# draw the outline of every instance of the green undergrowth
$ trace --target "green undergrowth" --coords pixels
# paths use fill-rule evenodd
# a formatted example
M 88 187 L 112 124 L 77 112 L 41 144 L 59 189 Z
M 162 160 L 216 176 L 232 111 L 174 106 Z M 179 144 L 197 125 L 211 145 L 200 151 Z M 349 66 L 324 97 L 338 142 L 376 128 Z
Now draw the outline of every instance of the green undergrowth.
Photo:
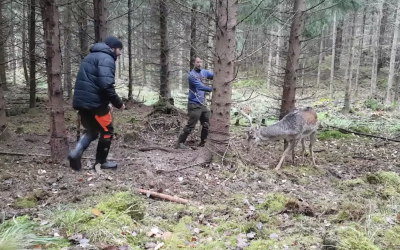
M 400 249 L 400 228 L 398 224 L 400 220 L 400 188 L 400 177 L 396 172 L 380 171 L 376 171 L 378 172 L 366 174 L 357 178 L 341 181 L 336 184 L 338 194 L 340 194 L 340 199 L 334 206 L 328 204 L 327 207 L 333 208 L 333 213 L 326 218 L 332 223 L 331 227 L 328 231 L 328 237 L 324 239 L 324 244 L 335 246 L 331 249 L 348 250 L 374 250 L 383 249 L 391 250 Z
M 65 239 L 59 238 L 50 237 L 45 235 L 46 227 L 41 226 L 37 223 L 33 221 L 27 216 L 21 216 L 9 220 L 3 221 L 0 225 L 0 250 L 16 250 L 31 249 L 35 247 L 39 249 L 39 246 L 45 246 L 48 248 L 60 249 L 60 247 L 68 245 L 67 241 Z

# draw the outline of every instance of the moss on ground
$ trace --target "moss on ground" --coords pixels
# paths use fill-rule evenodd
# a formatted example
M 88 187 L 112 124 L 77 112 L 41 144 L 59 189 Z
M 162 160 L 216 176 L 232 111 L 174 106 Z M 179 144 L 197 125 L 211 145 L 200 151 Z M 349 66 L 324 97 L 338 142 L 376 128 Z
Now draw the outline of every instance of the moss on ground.
M 358 230 L 352 227 L 344 227 L 339 229 L 337 233 L 338 235 L 338 239 L 337 250 L 380 250 L 371 240 L 367 238 L 365 234 Z
M 351 134 L 345 134 L 335 130 L 328 130 L 326 131 L 322 131 L 317 134 L 318 140 L 322 140 L 337 139 L 348 139 L 354 136 Z

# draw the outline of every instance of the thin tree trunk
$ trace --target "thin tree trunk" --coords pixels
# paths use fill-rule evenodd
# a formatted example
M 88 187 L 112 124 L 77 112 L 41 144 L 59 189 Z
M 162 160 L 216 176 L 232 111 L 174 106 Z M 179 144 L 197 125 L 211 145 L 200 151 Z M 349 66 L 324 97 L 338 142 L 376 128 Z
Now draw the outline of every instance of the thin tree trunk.
M 278 81 L 280 72 L 280 59 L 281 41 L 281 37 L 280 39 L 281 34 L 281 30 L 278 26 L 277 35 L 277 41 L 276 46 L 277 44 L 275 63 L 276 63 L 275 68 L 275 77 L 274 82 L 275 80 L 275 85 L 278 85 Z
M 6 136 L 6 134 L 8 134 L 6 130 L 7 126 L 7 120 L 6 116 L 4 95 L 3 90 L 5 82 L 4 76 L 1 76 L 0 80 L 0 140 L 4 139 Z M 3 20 L 3 12 L 4 6 L 0 1 L 0 24 Z M 1 29 L 0 32 L 0 37 L 3 38 L 4 36 L 2 31 L 5 29 Z M 3 45 L 0 46 L 1 47 L 4 49 Z M 2 73 L 0 74 L 1 75 L 2 75 Z M 1 56 L 1 52 L 0 54 Z
M 315 87 L 319 88 L 320 86 L 321 73 L 321 69 L 323 58 L 323 54 L 324 38 L 324 29 L 322 29 L 321 34 L 320 42 L 319 55 L 318 69 L 317 76 L 317 86 Z
M 133 74 L 132 76 L 133 71 L 132 60 L 133 60 L 132 55 L 132 16 L 131 12 L 132 6 L 132 0 L 128 0 L 128 62 L 129 66 L 128 71 L 129 69 L 128 84 L 128 100 L 132 100 L 133 99 L 132 90 L 133 78 L 132 80 Z
M 141 86 L 147 86 L 147 72 L 146 68 L 147 56 L 147 52 L 145 32 L 145 24 L 142 24 L 142 31 L 141 29 L 142 35 L 142 46 L 143 54 L 142 63 L 143 85 Z M 142 20 L 144 23 L 145 19 L 144 16 L 144 12 L 142 9 Z
M 23 7 L 22 14 L 23 12 L 22 19 L 22 28 L 21 32 L 22 44 L 22 63 L 26 86 L 28 87 L 30 83 L 29 78 L 27 65 L 26 54 L 26 19 L 25 17 L 29 15 L 25 15 L 26 13 L 26 4 L 25 0 L 23 3 Z
M 282 98 L 281 102 L 280 115 L 279 119 L 281 119 L 288 113 L 294 109 L 295 105 L 296 90 L 296 86 L 297 76 L 299 68 L 299 60 L 301 52 L 302 34 L 304 29 L 306 16 L 304 12 L 306 9 L 306 0 L 295 0 L 293 8 L 294 17 L 291 26 L 289 41 L 289 47 L 287 55 L 287 60 L 285 69 L 286 71 L 284 80 Z
M 207 38 L 208 36 L 207 55 L 207 66 L 206 68 L 210 70 L 213 68 L 213 58 L 214 44 L 213 39 L 215 32 L 215 28 L 216 26 L 212 16 L 214 13 L 214 0 L 210 0 L 209 16 L 208 21 L 208 31 Z
M 358 97 L 359 87 L 359 82 L 360 70 L 361 62 L 362 62 L 364 57 L 363 55 L 363 51 L 364 45 L 363 47 L 364 42 L 365 30 L 366 21 L 367 7 L 364 7 L 362 23 L 361 30 L 361 38 L 359 44 L 359 57 L 357 65 L 356 73 L 355 88 L 355 97 Z
M 79 5 L 79 19 L 80 25 L 79 34 L 80 54 L 82 60 L 86 55 L 87 55 L 89 51 L 88 47 L 87 32 L 87 17 L 86 13 L 87 9 L 87 2 L 85 1 L 81 1 Z
M 193 3 L 191 11 L 191 15 L 190 32 L 191 30 L 190 37 L 190 60 L 195 56 L 196 52 L 196 18 L 197 4 L 195 3 Z M 189 61 L 190 65 L 190 69 L 192 69 L 193 66 Z
M 64 68 L 65 72 L 64 83 L 64 89 L 67 93 L 67 99 L 70 99 L 72 95 L 72 80 L 71 59 L 71 50 L 73 47 L 73 43 L 70 30 L 72 27 L 72 15 L 71 6 L 66 6 L 67 10 L 66 11 L 65 17 L 66 23 L 64 27 L 64 39 L 66 39 L 66 43 L 64 49 Z
M 382 2 L 383 7 L 382 5 L 383 10 L 382 10 L 380 23 L 379 34 L 378 44 L 377 51 L 377 56 L 378 60 L 377 67 L 377 73 L 378 75 L 380 71 L 383 66 L 383 56 L 382 49 L 384 41 L 389 12 L 389 4 L 384 0 Z
M 332 51 L 331 64 L 331 68 L 330 81 L 329 88 L 330 98 L 333 99 L 333 92 L 334 94 L 333 87 L 334 77 L 335 67 L 336 49 L 336 30 L 337 32 L 336 25 L 336 12 L 334 12 L 333 22 L 332 35 Z
M 106 38 L 107 34 L 107 18 L 106 1 L 104 0 L 93 0 L 94 10 L 94 17 L 95 37 L 95 41 L 96 43 L 101 42 Z
M 347 113 L 350 111 L 351 107 L 351 99 L 352 79 L 353 71 L 354 51 L 354 43 L 355 29 L 356 19 L 357 13 L 354 13 L 353 16 L 352 24 L 350 27 L 350 31 L 351 37 L 350 35 L 349 56 L 348 63 L 346 69 L 348 69 L 347 71 L 346 80 L 346 84 L 344 102 L 343 112 Z
M 338 24 L 336 28 L 336 39 L 335 44 L 336 48 L 335 59 L 335 70 L 341 69 L 340 68 L 340 64 L 341 54 L 343 46 L 343 31 L 344 21 L 341 19 Z
M 232 92 L 232 82 L 235 76 L 234 68 L 235 52 L 235 30 L 237 23 L 236 19 L 237 13 L 238 2 L 229 0 L 219 0 L 216 6 L 217 14 L 216 43 L 214 61 L 214 78 L 212 99 L 211 106 L 211 113 L 209 133 L 209 139 L 200 153 L 203 161 L 209 162 L 212 157 L 212 152 L 223 155 L 229 147 L 230 135 L 230 116 Z
M 3 89 L 6 89 L 7 85 L 6 72 L 6 39 L 7 35 L 5 31 L 6 30 L 5 19 L 5 7 L 4 3 L 0 3 L 0 54 L 0 85 L 1 83 Z
M 30 98 L 29 107 L 31 108 L 35 108 L 36 106 L 36 52 L 35 54 L 36 48 L 36 20 L 35 7 L 36 1 L 34 0 L 30 0 L 30 7 L 29 38 L 29 49 L 30 69 L 29 67 L 30 75 L 29 77 L 30 81 Z
M 270 81 L 271 77 L 272 63 L 272 51 L 273 49 L 272 42 L 269 46 L 268 62 L 267 71 L 267 89 L 270 89 L 271 83 L 271 79 Z
M 160 72 L 160 96 L 163 98 L 171 98 L 171 92 L 169 78 L 169 62 L 170 54 L 169 56 L 168 35 L 168 27 L 167 23 L 168 17 L 168 11 L 167 6 L 164 0 L 159 0 L 159 4 L 160 10 L 159 8 L 160 15 L 159 19 L 160 27 L 160 67 L 161 65 Z
M 400 1 L 398 1 L 398 4 L 396 14 L 396 18 L 394 30 L 392 46 L 391 51 L 390 65 L 388 81 L 386 93 L 386 99 L 385 104 L 387 107 L 391 105 L 392 99 L 392 90 L 393 82 L 395 74 L 396 57 L 397 49 L 398 36 L 400 23 Z
M 379 33 L 379 29 L 375 29 L 375 34 L 373 34 L 373 44 L 372 48 L 373 60 L 372 66 L 371 83 L 370 94 L 370 98 L 372 98 L 375 93 L 377 84 L 377 71 L 378 57 L 377 53 L 378 47 L 378 43 L 379 37 L 378 39 Z M 378 28 L 379 27 L 380 27 L 379 21 L 381 20 L 382 10 L 383 7 L 382 4 L 380 4 L 379 9 L 379 13 L 376 18 Z
M 50 113 L 50 145 L 51 155 L 53 162 L 59 162 L 65 159 L 68 153 L 68 142 L 66 133 L 66 129 L 64 117 L 62 90 L 61 70 L 62 72 L 61 60 L 59 28 L 59 14 L 56 5 L 55 0 L 41 0 L 42 6 L 42 11 L 44 34 L 46 49 L 46 70 L 47 74 L 48 90 Z

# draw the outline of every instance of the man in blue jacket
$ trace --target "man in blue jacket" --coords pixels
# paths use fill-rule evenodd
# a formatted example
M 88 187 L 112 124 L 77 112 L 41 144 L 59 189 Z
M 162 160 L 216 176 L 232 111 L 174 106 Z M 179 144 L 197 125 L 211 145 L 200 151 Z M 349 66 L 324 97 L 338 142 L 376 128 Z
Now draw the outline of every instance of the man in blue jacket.
M 100 136 L 97 147 L 95 164 L 101 164 L 101 168 L 106 169 L 116 168 L 118 164 L 107 161 L 107 158 L 113 136 L 113 127 L 111 113 L 112 106 L 122 110 L 125 106 L 116 92 L 114 87 L 115 69 L 115 62 L 120 55 L 123 47 L 122 43 L 116 38 L 111 36 L 106 38 L 103 42 L 94 44 L 89 53 L 83 60 L 80 66 L 77 76 L 74 89 L 73 108 L 78 110 L 82 124 L 85 129 L 76 146 L 69 154 L 70 167 L 78 172 L 81 168 L 81 159 L 83 152 L 87 149 L 91 142 Z
M 187 124 L 180 135 L 177 143 L 175 147 L 182 149 L 188 149 L 188 147 L 184 144 L 187 138 L 194 128 L 199 120 L 202 126 L 201 135 L 200 147 L 204 146 L 208 135 L 210 112 L 206 105 L 205 100 L 205 92 L 212 92 L 212 88 L 204 85 L 205 79 L 213 79 L 213 73 L 201 68 L 202 61 L 199 57 L 195 57 L 191 59 L 191 64 L 193 64 L 193 69 L 189 72 L 188 79 L 189 84 L 188 105 L 188 114 L 189 118 Z

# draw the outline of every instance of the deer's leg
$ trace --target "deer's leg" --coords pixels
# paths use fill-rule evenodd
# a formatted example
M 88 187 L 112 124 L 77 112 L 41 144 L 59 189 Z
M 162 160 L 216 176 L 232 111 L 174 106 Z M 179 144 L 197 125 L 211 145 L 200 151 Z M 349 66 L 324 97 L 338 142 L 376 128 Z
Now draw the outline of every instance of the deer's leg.
M 292 140 L 292 141 L 290 145 L 292 153 L 292 162 L 294 166 L 295 164 L 295 147 L 297 144 L 299 140 L 296 139 Z
M 276 170 L 280 169 L 283 163 L 284 159 L 291 148 L 292 148 L 291 146 L 294 142 L 292 141 L 294 140 L 290 141 L 288 146 L 287 147 L 284 151 L 278 164 L 275 169 Z
M 312 150 L 314 144 L 316 140 L 316 131 L 310 134 L 310 142 L 309 146 L 310 154 L 312 158 L 313 165 L 316 166 L 313 150 L 313 148 Z
M 305 138 L 303 138 L 301 139 L 302 149 L 301 153 L 302 157 L 302 164 L 304 164 L 304 160 L 305 150 Z

